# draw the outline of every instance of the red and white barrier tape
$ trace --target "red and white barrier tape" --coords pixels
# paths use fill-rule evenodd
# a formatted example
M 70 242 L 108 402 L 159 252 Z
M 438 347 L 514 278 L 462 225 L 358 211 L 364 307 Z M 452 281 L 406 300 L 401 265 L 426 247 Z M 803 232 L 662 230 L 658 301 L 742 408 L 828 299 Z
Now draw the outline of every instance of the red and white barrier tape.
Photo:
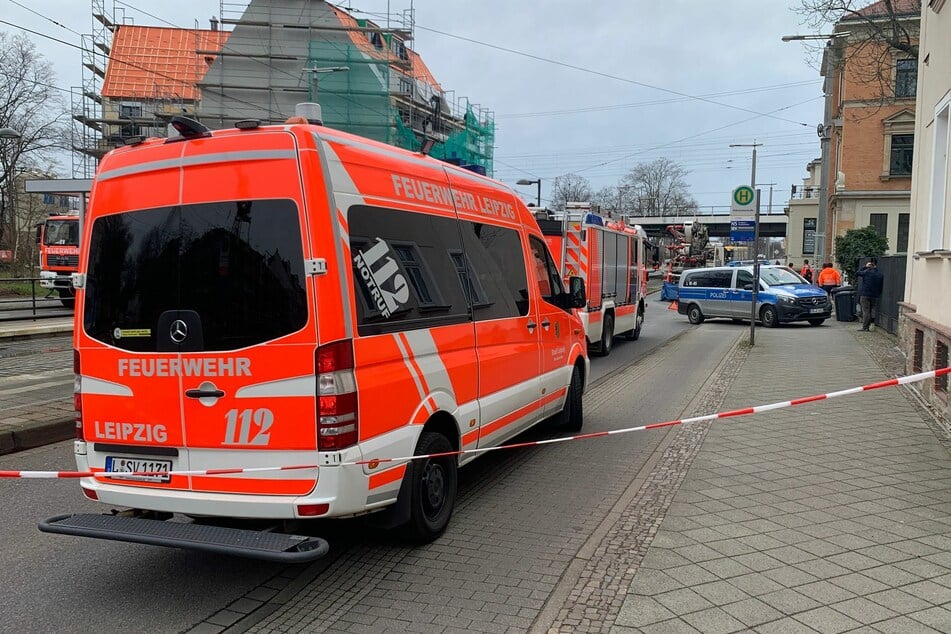
M 484 453 L 492 451 L 513 449 L 595 438 L 694 423 L 761 413 L 893 386 L 904 385 L 951 374 L 951 366 L 939 369 L 887 380 L 875 383 L 824 394 L 706 415 L 607 431 L 497 446 L 449 452 L 389 458 L 379 458 L 340 463 L 335 466 L 374 465 L 389 463 L 402 463 L 429 458 Z M 266 472 L 320 469 L 320 464 L 274 467 L 260 467 L 156 472 L 137 472 L 45 471 L 0 471 L 0 478 L 47 479 L 74 478 L 127 478 L 131 476 L 211 476 Z

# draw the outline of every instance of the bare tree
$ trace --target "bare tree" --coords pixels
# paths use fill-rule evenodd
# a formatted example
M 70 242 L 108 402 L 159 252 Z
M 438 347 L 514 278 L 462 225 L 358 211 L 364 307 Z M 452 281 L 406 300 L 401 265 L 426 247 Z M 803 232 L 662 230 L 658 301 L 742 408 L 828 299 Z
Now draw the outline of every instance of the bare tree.
M 811 49 L 812 62 L 818 62 L 821 55 L 833 55 L 833 65 L 847 65 L 850 81 L 866 86 L 870 92 L 866 95 L 867 101 L 882 105 L 894 96 L 894 69 L 897 56 L 917 60 L 920 19 L 922 4 L 921 0 L 880 0 L 873 2 L 854 0 L 800 0 L 800 5 L 793 10 L 801 15 L 806 26 L 817 33 L 827 32 L 830 27 L 838 34 L 848 33 L 847 37 L 831 39 L 829 45 Z
M 689 193 L 686 179 L 687 171 L 681 166 L 667 158 L 659 158 L 653 161 L 638 164 L 625 175 L 619 188 L 623 193 L 624 207 L 633 211 L 636 215 L 655 216 L 691 214 L 696 213 L 698 207 L 696 201 Z
M 568 173 L 554 178 L 552 193 L 552 209 L 558 211 L 564 211 L 567 202 L 589 202 L 592 196 L 592 190 L 589 181 L 585 178 L 576 174 Z
M 60 92 L 56 87 L 56 79 L 50 63 L 36 51 L 35 45 L 23 34 L 11 36 L 0 31 L 0 127 L 13 129 L 20 137 L 0 139 L 0 241 L 0 248 L 13 249 L 15 260 L 24 240 L 31 240 L 32 226 L 36 219 L 31 211 L 34 206 L 16 186 L 24 180 L 19 175 L 31 170 L 54 171 L 56 152 L 68 149 L 68 111 Z

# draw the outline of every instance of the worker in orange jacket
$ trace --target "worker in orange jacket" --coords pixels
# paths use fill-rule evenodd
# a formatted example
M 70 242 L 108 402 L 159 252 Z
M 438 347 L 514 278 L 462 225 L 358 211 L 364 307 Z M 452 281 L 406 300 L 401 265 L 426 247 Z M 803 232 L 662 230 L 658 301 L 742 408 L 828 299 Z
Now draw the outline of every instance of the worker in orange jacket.
M 817 281 L 818 285 L 830 295 L 833 289 L 841 285 L 841 275 L 833 266 L 831 262 L 827 262 L 822 265 L 822 268 L 818 275 Z

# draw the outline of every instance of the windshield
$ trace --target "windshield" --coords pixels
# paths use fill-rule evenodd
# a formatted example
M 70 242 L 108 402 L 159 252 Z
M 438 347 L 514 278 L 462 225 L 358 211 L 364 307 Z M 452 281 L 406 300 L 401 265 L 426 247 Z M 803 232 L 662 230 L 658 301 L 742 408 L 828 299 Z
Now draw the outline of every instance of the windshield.
M 79 226 L 78 219 L 71 220 L 47 220 L 44 233 L 44 245 L 57 245 L 78 246 L 79 232 Z
M 761 268 L 760 275 L 760 279 L 769 286 L 787 285 L 794 284 L 807 284 L 808 282 L 803 278 L 789 269 L 776 267 L 778 268 Z
M 297 206 L 290 200 L 253 200 L 186 205 L 114 214 L 97 218 L 92 227 L 83 322 L 87 333 L 97 340 L 126 350 L 156 351 L 156 329 L 165 312 L 179 310 L 195 311 L 201 323 L 204 350 L 231 350 L 264 342 L 299 330 L 307 321 L 307 305 L 302 242 Z

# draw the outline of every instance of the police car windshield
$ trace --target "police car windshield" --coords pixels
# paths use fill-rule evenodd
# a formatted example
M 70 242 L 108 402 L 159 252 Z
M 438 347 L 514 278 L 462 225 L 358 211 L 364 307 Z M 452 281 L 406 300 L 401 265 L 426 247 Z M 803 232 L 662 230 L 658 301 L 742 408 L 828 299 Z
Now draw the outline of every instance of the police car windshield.
M 760 273 L 760 279 L 769 286 L 774 286 L 796 284 L 804 284 L 808 282 L 803 278 L 789 269 L 777 267 L 775 268 L 769 268 L 763 267 Z

